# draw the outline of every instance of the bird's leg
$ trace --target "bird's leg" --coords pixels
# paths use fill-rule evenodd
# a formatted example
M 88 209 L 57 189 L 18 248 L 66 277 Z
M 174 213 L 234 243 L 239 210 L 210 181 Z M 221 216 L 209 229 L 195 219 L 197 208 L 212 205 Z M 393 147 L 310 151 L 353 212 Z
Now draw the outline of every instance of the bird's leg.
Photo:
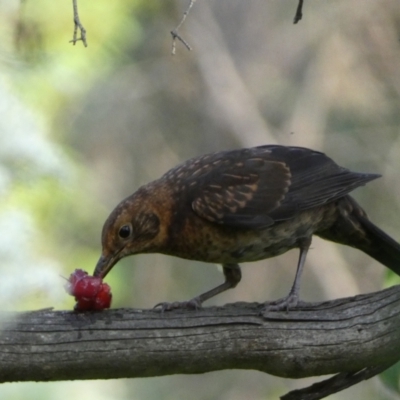
M 233 288 L 237 286 L 241 279 L 241 270 L 238 264 L 223 264 L 223 272 L 225 277 L 225 281 L 220 285 L 208 291 L 203 293 L 196 297 L 190 300 L 181 302 L 174 302 L 170 303 L 166 302 L 159 303 L 153 308 L 160 307 L 162 312 L 171 310 L 176 309 L 198 309 L 202 307 L 202 303 L 207 300 L 229 289 Z
M 223 264 L 223 273 L 225 277 L 225 281 L 220 285 L 200 295 L 196 299 L 201 303 L 229 289 L 233 288 L 237 286 L 241 279 L 241 270 L 238 264 Z
M 261 313 L 265 316 L 267 315 L 269 311 L 281 311 L 285 310 L 287 311 L 291 308 L 296 307 L 299 301 L 300 282 L 307 254 L 311 244 L 311 237 L 301 239 L 299 244 L 300 252 L 295 278 L 292 287 L 289 292 L 287 296 L 278 300 L 272 302 L 266 303 Z

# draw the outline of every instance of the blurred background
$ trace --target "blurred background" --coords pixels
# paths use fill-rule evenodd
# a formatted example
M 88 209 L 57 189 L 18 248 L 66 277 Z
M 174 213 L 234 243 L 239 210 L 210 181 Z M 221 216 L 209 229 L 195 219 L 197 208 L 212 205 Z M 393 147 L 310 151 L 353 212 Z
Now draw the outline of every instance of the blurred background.
M 74 302 L 63 290 L 65 279 L 76 267 L 92 272 L 101 250 L 100 233 L 104 221 L 117 202 L 187 158 L 209 152 L 272 143 L 310 147 L 325 152 L 341 165 L 356 171 L 381 173 L 384 177 L 353 193 L 375 223 L 399 241 L 400 237 L 399 201 L 400 137 L 400 10 L 398 0 L 330 0 L 305 2 L 303 20 L 293 26 L 297 1 L 234 0 L 198 0 L 179 32 L 192 47 L 190 52 L 177 41 L 175 57 L 171 55 L 171 30 L 177 26 L 190 1 L 103 0 L 78 2 L 81 20 L 87 31 L 88 47 L 72 44 L 73 22 L 71 2 L 0 0 L 0 299 L 3 310 L 31 310 L 46 307 L 72 309 Z M 102 400 L 143 399 L 275 399 L 290 390 L 308 385 L 318 379 L 292 380 L 273 377 L 254 371 L 224 371 L 201 375 L 106 381 L 1 384 L 0 399 L 85 399 L 89 396 Z M 217 266 L 160 255 L 143 255 L 122 260 L 107 278 L 114 292 L 113 307 L 149 308 L 160 301 L 186 300 L 221 282 L 223 277 Z M 315 301 L 369 292 L 400 281 L 383 267 L 359 251 L 314 239 L 302 282 L 302 299 Z M 299 252 L 293 251 L 277 258 L 243 265 L 243 280 L 236 289 L 209 301 L 207 305 L 238 301 L 265 301 L 286 295 L 293 280 Z M 375 378 L 331 397 L 335 399 L 398 399 L 398 373 L 394 368 L 381 379 Z

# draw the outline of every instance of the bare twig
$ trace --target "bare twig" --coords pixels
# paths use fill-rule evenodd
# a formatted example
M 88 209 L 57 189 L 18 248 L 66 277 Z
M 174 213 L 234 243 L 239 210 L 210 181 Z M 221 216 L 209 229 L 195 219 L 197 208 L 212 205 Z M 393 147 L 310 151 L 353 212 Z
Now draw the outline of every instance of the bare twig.
M 175 55 L 176 49 L 176 39 L 177 39 L 182 42 L 187 49 L 187 50 L 191 51 L 192 49 L 190 45 L 175 31 L 177 30 L 172 30 L 171 33 L 173 40 L 172 45 L 172 49 L 171 54 L 174 55 Z
M 86 31 L 82 24 L 81 24 L 78 11 L 77 0 L 72 0 L 73 4 L 74 24 L 74 28 L 73 39 L 69 42 L 74 44 L 75 45 L 77 41 L 82 41 L 85 47 L 87 47 L 86 35 Z M 80 32 L 80 37 L 77 37 L 78 33 L 78 28 Z
M 382 365 L 373 367 L 368 367 L 358 371 L 354 372 L 340 373 L 330 378 L 312 385 L 308 387 L 292 391 L 279 398 L 282 400 L 319 400 L 350 387 L 364 380 L 367 380 L 389 368 L 394 363 L 392 363 Z
M 294 24 L 296 24 L 302 19 L 303 13 L 302 15 L 303 0 L 299 0 L 298 6 L 296 12 L 294 19 Z
M 188 7 L 184 13 L 182 18 L 181 20 L 175 29 L 171 31 L 172 38 L 173 38 L 172 45 L 172 49 L 171 54 L 175 56 L 176 48 L 176 39 L 178 39 L 189 51 L 192 49 L 188 42 L 181 37 L 178 33 L 178 31 L 184 22 L 188 15 L 196 0 L 190 0 L 189 6 Z

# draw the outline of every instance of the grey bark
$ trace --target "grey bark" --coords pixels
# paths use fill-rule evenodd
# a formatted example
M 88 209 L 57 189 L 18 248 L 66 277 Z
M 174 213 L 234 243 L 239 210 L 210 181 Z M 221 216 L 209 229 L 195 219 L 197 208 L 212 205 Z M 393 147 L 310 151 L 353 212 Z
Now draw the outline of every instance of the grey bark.
M 283 377 L 295 378 L 361 370 L 367 367 L 377 367 L 393 363 L 400 359 L 400 285 L 379 292 L 310 305 L 306 304 L 288 312 L 271 312 L 267 319 L 259 316 L 260 304 L 241 303 L 190 311 L 173 311 L 162 314 L 157 310 L 119 309 L 86 313 L 77 313 L 70 311 L 37 311 L 21 313 L 0 313 L 0 382 L 25 381 L 44 381 L 158 376 L 173 374 L 192 374 L 225 369 L 253 369 Z

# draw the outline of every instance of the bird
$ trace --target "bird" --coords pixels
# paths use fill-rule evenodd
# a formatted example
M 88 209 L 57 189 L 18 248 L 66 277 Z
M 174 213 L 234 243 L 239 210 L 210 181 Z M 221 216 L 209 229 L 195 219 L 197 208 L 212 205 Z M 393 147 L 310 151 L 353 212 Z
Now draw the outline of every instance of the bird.
M 299 305 L 299 294 L 301 277 L 313 234 L 327 240 L 359 249 L 396 273 L 400 276 L 400 244 L 371 222 L 366 213 L 349 193 L 358 187 L 378 178 L 379 174 L 353 172 L 337 164 L 324 153 L 301 147 L 274 145 L 265 145 L 256 147 L 216 152 L 190 159 L 170 170 L 158 179 L 142 186 L 134 193 L 120 202 L 105 221 L 101 234 L 102 252 L 94 271 L 94 276 L 104 278 L 116 263 L 124 257 L 141 253 L 159 253 L 191 260 L 222 264 L 224 279 L 223 283 L 187 301 L 177 302 L 163 302 L 155 305 L 165 311 L 182 308 L 199 309 L 205 301 L 237 285 L 241 279 L 240 263 L 261 260 L 277 256 L 295 248 L 299 249 L 299 257 L 294 281 L 287 296 L 277 300 L 264 303 L 260 313 L 265 316 L 274 311 L 287 311 Z

